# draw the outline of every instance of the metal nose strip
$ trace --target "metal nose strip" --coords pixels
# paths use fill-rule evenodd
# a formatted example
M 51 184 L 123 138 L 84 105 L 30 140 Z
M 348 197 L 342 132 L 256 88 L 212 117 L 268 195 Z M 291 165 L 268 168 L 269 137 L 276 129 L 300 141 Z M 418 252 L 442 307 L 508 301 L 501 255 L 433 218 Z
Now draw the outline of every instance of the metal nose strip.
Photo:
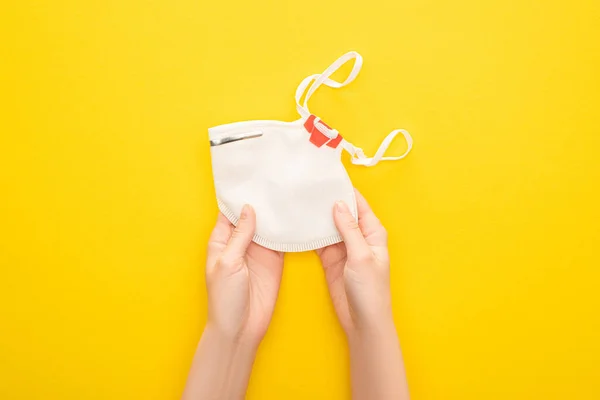
M 263 136 L 263 131 L 253 131 L 251 132 L 246 132 L 232 135 L 210 140 L 210 147 L 218 146 L 242 140 L 257 138 Z

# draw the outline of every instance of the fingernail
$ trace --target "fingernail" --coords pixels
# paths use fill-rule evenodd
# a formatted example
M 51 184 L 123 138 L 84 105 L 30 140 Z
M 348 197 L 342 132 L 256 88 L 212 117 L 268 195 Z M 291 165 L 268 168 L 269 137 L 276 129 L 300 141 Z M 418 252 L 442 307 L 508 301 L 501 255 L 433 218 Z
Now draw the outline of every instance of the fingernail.
M 245 219 L 248 215 L 249 209 L 249 205 L 247 204 L 245 204 L 242 209 L 240 218 L 244 218 Z
M 347 205 L 342 201 L 337 201 L 336 204 L 336 208 L 338 212 L 343 213 L 348 213 L 349 211 L 349 209 Z

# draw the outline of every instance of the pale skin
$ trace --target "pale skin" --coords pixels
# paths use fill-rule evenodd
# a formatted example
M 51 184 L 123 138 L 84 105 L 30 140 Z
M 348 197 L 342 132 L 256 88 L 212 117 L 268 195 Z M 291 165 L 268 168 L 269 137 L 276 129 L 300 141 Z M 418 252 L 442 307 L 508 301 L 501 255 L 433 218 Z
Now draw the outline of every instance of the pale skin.
M 187 400 L 238 399 L 244 398 L 257 350 L 269 326 L 280 286 L 283 269 L 283 254 L 261 247 L 252 241 L 256 224 L 256 216 L 251 206 L 244 206 L 237 228 L 233 226 L 223 215 L 219 215 L 216 225 L 209 240 L 206 273 L 208 297 L 208 321 L 197 348 L 182 399 Z M 347 205 L 341 202 L 334 204 L 333 219 L 344 241 L 317 251 L 322 263 L 331 298 L 339 321 L 346 335 L 350 354 L 352 398 L 356 400 L 407 400 L 409 397 L 401 351 L 392 315 L 390 287 L 390 262 L 388 252 L 386 231 L 361 194 L 357 190 L 358 221 L 352 216 Z

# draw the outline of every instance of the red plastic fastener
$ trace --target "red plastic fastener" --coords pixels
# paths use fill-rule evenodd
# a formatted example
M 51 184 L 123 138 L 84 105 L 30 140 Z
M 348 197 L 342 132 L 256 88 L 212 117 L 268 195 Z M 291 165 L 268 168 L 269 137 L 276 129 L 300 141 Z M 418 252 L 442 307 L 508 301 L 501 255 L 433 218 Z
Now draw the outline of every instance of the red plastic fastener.
M 315 122 L 316 116 L 311 114 L 304 124 L 305 129 L 310 133 L 310 142 L 314 144 L 315 146 L 320 147 L 326 144 L 328 147 L 335 148 L 338 146 L 342 139 L 342 137 L 339 133 L 335 138 L 331 139 L 324 134 L 315 126 Z M 320 123 L 329 129 L 332 129 L 321 120 Z

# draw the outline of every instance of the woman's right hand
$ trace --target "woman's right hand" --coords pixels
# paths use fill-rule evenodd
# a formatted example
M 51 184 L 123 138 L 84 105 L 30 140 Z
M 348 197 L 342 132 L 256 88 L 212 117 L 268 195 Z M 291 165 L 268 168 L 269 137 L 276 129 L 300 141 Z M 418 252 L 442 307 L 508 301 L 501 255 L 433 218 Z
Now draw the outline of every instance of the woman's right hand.
M 339 202 L 334 207 L 334 222 L 344 241 L 317 251 L 323 265 L 330 293 L 336 313 L 348 339 L 352 380 L 353 400 L 407 400 L 409 396 L 403 361 L 392 314 L 390 287 L 390 264 L 388 252 L 386 231 L 361 194 L 356 190 L 358 214 L 357 222 L 346 204 Z
M 345 241 L 317 250 L 323 266 L 330 293 L 337 316 L 346 334 L 349 338 L 361 331 L 381 328 L 393 324 L 392 319 L 390 287 L 390 264 L 387 245 L 387 232 L 371 209 L 363 196 L 355 189 L 358 215 L 358 223 L 345 203 L 337 202 L 334 207 L 333 214 L 335 225 Z

